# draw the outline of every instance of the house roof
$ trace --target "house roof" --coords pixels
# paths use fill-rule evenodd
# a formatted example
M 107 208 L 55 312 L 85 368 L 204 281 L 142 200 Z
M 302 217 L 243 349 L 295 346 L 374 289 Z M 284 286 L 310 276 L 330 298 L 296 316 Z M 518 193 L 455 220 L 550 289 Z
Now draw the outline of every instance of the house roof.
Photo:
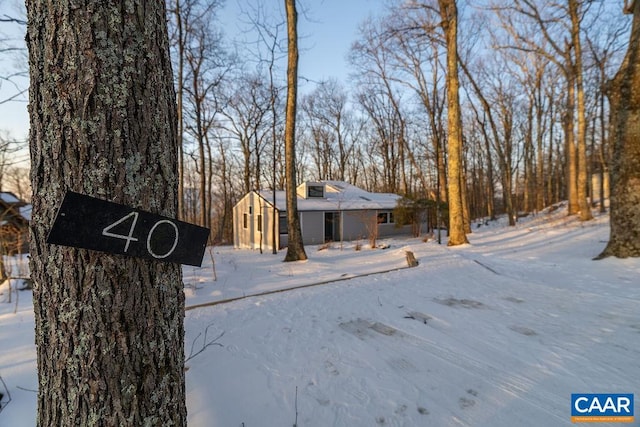
M 19 208 L 19 211 L 23 218 L 28 221 L 31 221 L 32 205 L 30 204 L 28 204 Z
M 0 218 L 2 218 L 0 225 L 3 225 L 7 223 L 7 216 L 12 217 L 20 217 L 27 221 L 31 220 L 32 204 L 27 204 L 21 200 L 14 194 L 10 192 L 0 192 Z
M 0 192 L 0 201 L 1 201 L 7 204 L 15 204 L 20 203 L 20 201 L 15 194 L 14 194 L 10 192 Z
M 319 181 L 320 184 L 324 184 L 325 188 L 324 197 L 312 198 L 307 198 L 297 197 L 298 211 L 330 211 L 353 210 L 390 210 L 395 208 L 401 196 L 390 193 L 371 193 L 353 185 L 342 181 Z M 276 191 L 276 208 L 281 211 L 286 211 L 286 191 Z M 270 204 L 273 202 L 273 191 L 259 191 L 260 196 Z

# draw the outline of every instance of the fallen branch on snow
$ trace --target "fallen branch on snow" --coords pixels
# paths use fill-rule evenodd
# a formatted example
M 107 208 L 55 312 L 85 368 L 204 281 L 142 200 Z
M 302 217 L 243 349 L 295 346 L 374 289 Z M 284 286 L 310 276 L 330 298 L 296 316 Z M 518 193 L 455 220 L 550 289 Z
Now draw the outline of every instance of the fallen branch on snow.
M 7 396 L 8 401 L 3 404 L 2 400 L 4 396 L 3 392 L 1 390 L 0 393 L 0 414 L 4 408 L 11 402 L 11 397 L 10 393 L 6 384 L 2 378 L 2 376 L 0 376 L 0 382 L 3 386 Z
M 204 335 L 202 342 L 202 347 L 198 351 L 194 353 L 194 347 L 198 339 L 203 334 L 201 333 L 198 334 L 192 343 L 191 350 L 189 356 L 185 359 L 185 363 L 192 359 L 201 353 L 209 347 L 213 345 L 217 345 L 218 346 L 223 347 L 223 345 L 217 342 L 224 334 L 224 331 L 215 338 L 207 341 L 207 336 L 209 328 L 214 324 L 212 323 L 207 326 L 205 330 Z

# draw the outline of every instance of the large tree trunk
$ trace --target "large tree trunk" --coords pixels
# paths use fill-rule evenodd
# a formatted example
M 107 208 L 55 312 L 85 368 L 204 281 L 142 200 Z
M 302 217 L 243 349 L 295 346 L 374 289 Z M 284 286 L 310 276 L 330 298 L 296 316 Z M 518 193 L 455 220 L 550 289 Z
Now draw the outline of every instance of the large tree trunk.
M 287 85 L 286 117 L 285 130 L 285 160 L 286 188 L 288 231 L 288 247 L 284 261 L 298 261 L 307 259 L 306 253 L 304 249 L 300 222 L 297 207 L 296 178 L 295 133 L 296 128 L 297 88 L 298 49 L 297 42 L 297 14 L 295 0 L 285 0 L 285 4 L 287 16 L 288 54 Z
M 442 24 L 446 41 L 447 53 L 447 78 L 448 128 L 448 185 L 449 215 L 450 220 L 448 245 L 453 246 L 468 243 L 464 227 L 464 213 L 461 188 L 464 183 L 462 176 L 463 171 L 462 152 L 462 128 L 459 95 L 458 64 L 457 59 L 457 9 L 455 0 L 439 0 L 440 13 L 443 20 Z
M 186 425 L 184 369 L 184 298 L 180 265 L 129 258 L 46 244 L 45 239 L 66 190 L 71 190 L 172 217 L 177 213 L 177 120 L 166 24 L 165 2 L 138 0 L 99 2 L 68 2 L 27 0 L 28 23 L 27 38 L 31 78 L 29 111 L 31 123 L 30 139 L 33 200 L 31 255 L 39 385 L 38 398 L 38 426 L 98 426 Z
M 610 240 L 599 258 L 614 256 L 622 258 L 640 256 L 640 0 L 634 0 L 633 5 L 633 22 L 628 50 L 619 71 L 609 83 L 608 91 L 611 107 L 611 117 L 613 152 L 611 175 Z

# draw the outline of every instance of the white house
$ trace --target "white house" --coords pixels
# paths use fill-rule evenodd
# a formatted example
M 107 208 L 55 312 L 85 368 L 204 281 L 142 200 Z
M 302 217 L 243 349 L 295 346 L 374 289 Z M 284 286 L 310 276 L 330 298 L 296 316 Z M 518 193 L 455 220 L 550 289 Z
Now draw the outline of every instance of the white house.
M 319 244 L 330 241 L 367 239 L 375 226 L 378 237 L 410 233 L 410 227 L 396 227 L 393 212 L 401 196 L 388 193 L 371 193 L 343 181 L 319 181 L 300 184 L 297 189 L 297 205 L 299 213 L 304 244 Z M 234 248 L 271 249 L 274 241 L 278 249 L 287 246 L 286 200 L 284 191 L 255 191 L 251 191 L 240 200 L 233 208 L 234 229 Z

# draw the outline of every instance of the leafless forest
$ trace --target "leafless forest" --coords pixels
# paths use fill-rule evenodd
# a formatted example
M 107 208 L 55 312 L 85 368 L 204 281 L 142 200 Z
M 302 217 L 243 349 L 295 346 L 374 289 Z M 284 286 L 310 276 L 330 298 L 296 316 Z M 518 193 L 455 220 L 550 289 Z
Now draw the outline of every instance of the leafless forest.
M 490 218 L 505 211 L 514 222 L 519 213 L 534 212 L 561 200 L 568 200 L 570 213 L 579 213 L 588 220 L 587 203 L 600 204 L 603 192 L 598 182 L 603 182 L 611 160 L 607 84 L 620 65 L 628 44 L 631 18 L 624 14 L 625 2 L 586 0 L 488 0 L 479 2 L 457 1 L 457 52 L 461 114 L 461 191 L 467 228 L 476 218 Z M 381 15 L 362 21 L 350 51 L 351 77 L 347 80 L 310 81 L 300 74 L 296 147 L 298 180 L 344 180 L 371 191 L 395 192 L 417 202 L 448 201 L 448 161 L 447 46 L 441 6 L 449 2 L 430 0 L 390 0 Z M 222 0 L 167 0 L 167 6 L 179 116 L 180 154 L 180 214 L 183 219 L 212 228 L 212 238 L 219 243 L 231 241 L 232 205 L 250 189 L 284 189 L 284 159 L 283 142 L 286 83 L 286 22 L 282 5 L 271 2 L 246 2 L 242 20 L 247 32 L 241 43 L 231 38 L 220 18 Z M 322 5 L 309 1 L 300 2 L 301 20 Z M 3 43 L 2 56 L 15 54 Z M 304 45 L 300 52 L 300 63 L 305 63 Z M 4 85 L 12 79 L 3 70 Z M 2 133 L 3 146 L 12 138 Z M 20 181 L 10 174 L 2 179 Z

